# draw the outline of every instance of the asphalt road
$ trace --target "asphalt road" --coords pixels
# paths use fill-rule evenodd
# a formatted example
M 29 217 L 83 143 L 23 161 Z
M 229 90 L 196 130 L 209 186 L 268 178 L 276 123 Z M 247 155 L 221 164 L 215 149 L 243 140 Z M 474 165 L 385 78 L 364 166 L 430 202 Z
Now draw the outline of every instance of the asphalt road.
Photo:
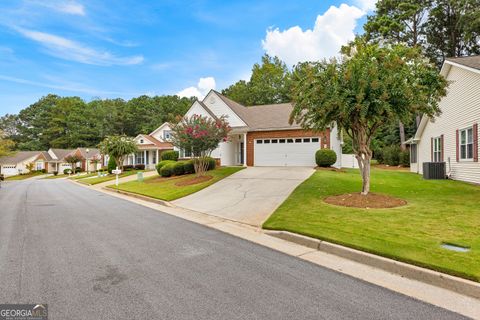
M 269 249 L 190 222 L 60 180 L 38 180 L 5 183 L 0 190 L 0 303 L 47 303 L 51 319 L 305 319 L 463 319 L 459 315 Z

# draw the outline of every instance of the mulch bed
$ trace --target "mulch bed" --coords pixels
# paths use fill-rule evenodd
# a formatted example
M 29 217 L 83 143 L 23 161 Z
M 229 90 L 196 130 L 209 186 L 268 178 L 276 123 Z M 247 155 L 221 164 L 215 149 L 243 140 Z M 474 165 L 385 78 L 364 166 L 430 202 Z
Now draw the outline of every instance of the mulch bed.
M 197 184 L 205 182 L 213 178 L 213 177 L 209 175 L 204 175 L 206 176 L 194 177 L 192 179 L 188 179 L 180 181 L 174 184 L 177 186 L 185 186 Z
M 328 171 L 341 172 L 345 173 L 346 171 L 343 169 L 341 169 L 333 167 L 317 167 L 319 166 L 315 167 L 316 170 L 323 171 Z
M 410 168 L 408 167 L 396 166 L 392 166 L 380 164 L 375 164 L 377 165 L 372 165 L 372 167 L 380 169 L 390 170 L 401 171 L 410 171 Z
M 348 193 L 350 194 L 345 194 L 333 196 L 330 196 L 324 199 L 325 202 L 330 204 L 348 207 L 363 208 L 392 208 L 402 206 L 408 204 L 405 200 L 396 198 L 382 194 L 370 193 L 366 196 L 359 193 Z

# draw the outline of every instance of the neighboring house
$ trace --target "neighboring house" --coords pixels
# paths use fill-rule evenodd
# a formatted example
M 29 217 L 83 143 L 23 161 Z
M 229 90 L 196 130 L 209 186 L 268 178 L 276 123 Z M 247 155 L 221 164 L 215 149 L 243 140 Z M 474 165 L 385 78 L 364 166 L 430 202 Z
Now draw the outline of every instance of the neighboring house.
M 43 153 L 48 164 L 48 172 L 52 173 L 56 171 L 62 175 L 65 169 L 72 169 L 70 164 L 66 162 L 65 158 L 71 155 L 75 155 L 81 159 L 76 165 L 76 167 L 80 167 L 84 171 L 95 171 L 100 169 L 102 165 L 102 156 L 99 150 L 94 148 L 61 149 L 52 148 L 47 151 Z
M 315 132 L 302 129 L 297 123 L 290 125 L 289 120 L 293 108 L 291 103 L 252 106 L 244 106 L 230 99 L 212 89 L 202 101 L 195 101 L 185 116 L 189 117 L 195 114 L 215 119 L 225 116 L 232 129 L 227 142 L 221 142 L 218 148 L 212 152 L 212 157 L 219 159 L 221 165 L 272 166 L 315 166 L 315 152 L 321 148 L 329 148 L 334 150 L 337 154 L 336 168 L 341 166 L 341 139 L 335 127 L 322 132 Z M 191 156 L 189 150 L 180 150 L 180 157 L 187 158 Z
M 141 134 L 134 138 L 139 150 L 136 154 L 128 156 L 124 161 L 124 165 L 145 165 L 145 169 L 154 169 L 160 158 L 162 152 L 169 150 L 174 150 L 173 146 L 170 142 L 171 128 L 169 123 L 165 123 L 150 134 Z
M 1 157 L 0 160 L 0 173 L 7 177 L 8 176 L 12 176 L 31 172 L 26 168 L 29 164 L 33 163 L 33 170 L 40 170 L 47 169 L 48 165 L 44 159 L 42 151 L 19 151 L 9 156 Z
M 441 73 L 450 83 L 447 95 L 440 101 L 441 115 L 432 119 L 424 116 L 414 137 L 408 141 L 411 151 L 411 171 L 423 174 L 423 162 L 446 162 L 446 173 L 453 179 L 480 184 L 479 144 L 478 146 L 479 136 L 478 124 L 480 120 L 480 56 L 469 56 L 471 57 L 451 58 L 447 59 L 442 66 Z

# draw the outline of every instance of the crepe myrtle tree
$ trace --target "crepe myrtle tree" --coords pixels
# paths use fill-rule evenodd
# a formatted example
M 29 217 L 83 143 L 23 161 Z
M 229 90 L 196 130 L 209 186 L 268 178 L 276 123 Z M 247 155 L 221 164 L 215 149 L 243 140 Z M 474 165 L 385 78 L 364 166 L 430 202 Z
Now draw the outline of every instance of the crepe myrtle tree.
M 107 136 L 98 146 L 100 150 L 103 154 L 107 154 L 114 159 L 117 168 L 123 168 L 123 164 L 125 157 L 131 154 L 138 152 L 137 146 L 133 138 L 128 137 L 124 135 L 113 135 L 111 136 Z
M 368 44 L 358 38 L 347 47 L 342 48 L 342 58 L 328 61 L 302 63 L 294 67 L 293 100 L 295 105 L 289 121 L 295 121 L 305 128 L 316 130 L 324 130 L 329 127 L 335 126 L 352 140 L 353 151 L 358 162 L 362 179 L 362 195 L 367 195 L 370 190 L 370 165 L 372 157 L 371 142 L 379 127 L 407 119 L 413 114 L 420 113 L 432 118 L 440 113 L 439 101 L 446 93 L 447 82 L 429 62 L 423 57 L 418 49 L 399 45 L 390 45 Z
M 220 142 L 228 140 L 228 134 L 231 129 L 224 117 L 214 119 L 199 115 L 193 115 L 190 117 L 183 117 L 172 129 L 172 137 L 171 141 L 173 145 L 182 150 L 190 150 L 192 154 L 195 172 L 197 176 L 202 176 L 208 169 L 208 165 L 209 163 L 207 158 L 211 155 L 212 151 L 218 147 Z
M 76 172 L 76 164 L 84 159 L 80 157 L 75 154 L 72 154 L 65 157 L 65 162 L 71 165 L 71 170 L 74 175 Z

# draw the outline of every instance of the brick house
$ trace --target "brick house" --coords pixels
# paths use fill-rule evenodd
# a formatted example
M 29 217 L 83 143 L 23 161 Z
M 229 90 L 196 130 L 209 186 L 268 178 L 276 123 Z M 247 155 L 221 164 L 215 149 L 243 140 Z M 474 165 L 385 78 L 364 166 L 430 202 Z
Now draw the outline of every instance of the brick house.
M 269 166 L 315 166 L 315 153 L 318 149 L 329 148 L 335 151 L 337 155 L 336 167 L 341 167 L 341 139 L 336 128 L 332 127 L 323 132 L 314 132 L 302 129 L 297 123 L 289 124 L 289 118 L 293 108 L 292 104 L 288 103 L 254 106 L 244 106 L 230 99 L 212 89 L 202 101 L 195 101 L 185 116 L 189 117 L 195 114 L 215 118 L 225 116 L 232 129 L 227 142 L 221 142 L 218 148 L 212 152 L 212 157 L 219 159 L 222 165 Z M 186 150 L 180 150 L 180 157 L 188 158 L 191 154 Z

